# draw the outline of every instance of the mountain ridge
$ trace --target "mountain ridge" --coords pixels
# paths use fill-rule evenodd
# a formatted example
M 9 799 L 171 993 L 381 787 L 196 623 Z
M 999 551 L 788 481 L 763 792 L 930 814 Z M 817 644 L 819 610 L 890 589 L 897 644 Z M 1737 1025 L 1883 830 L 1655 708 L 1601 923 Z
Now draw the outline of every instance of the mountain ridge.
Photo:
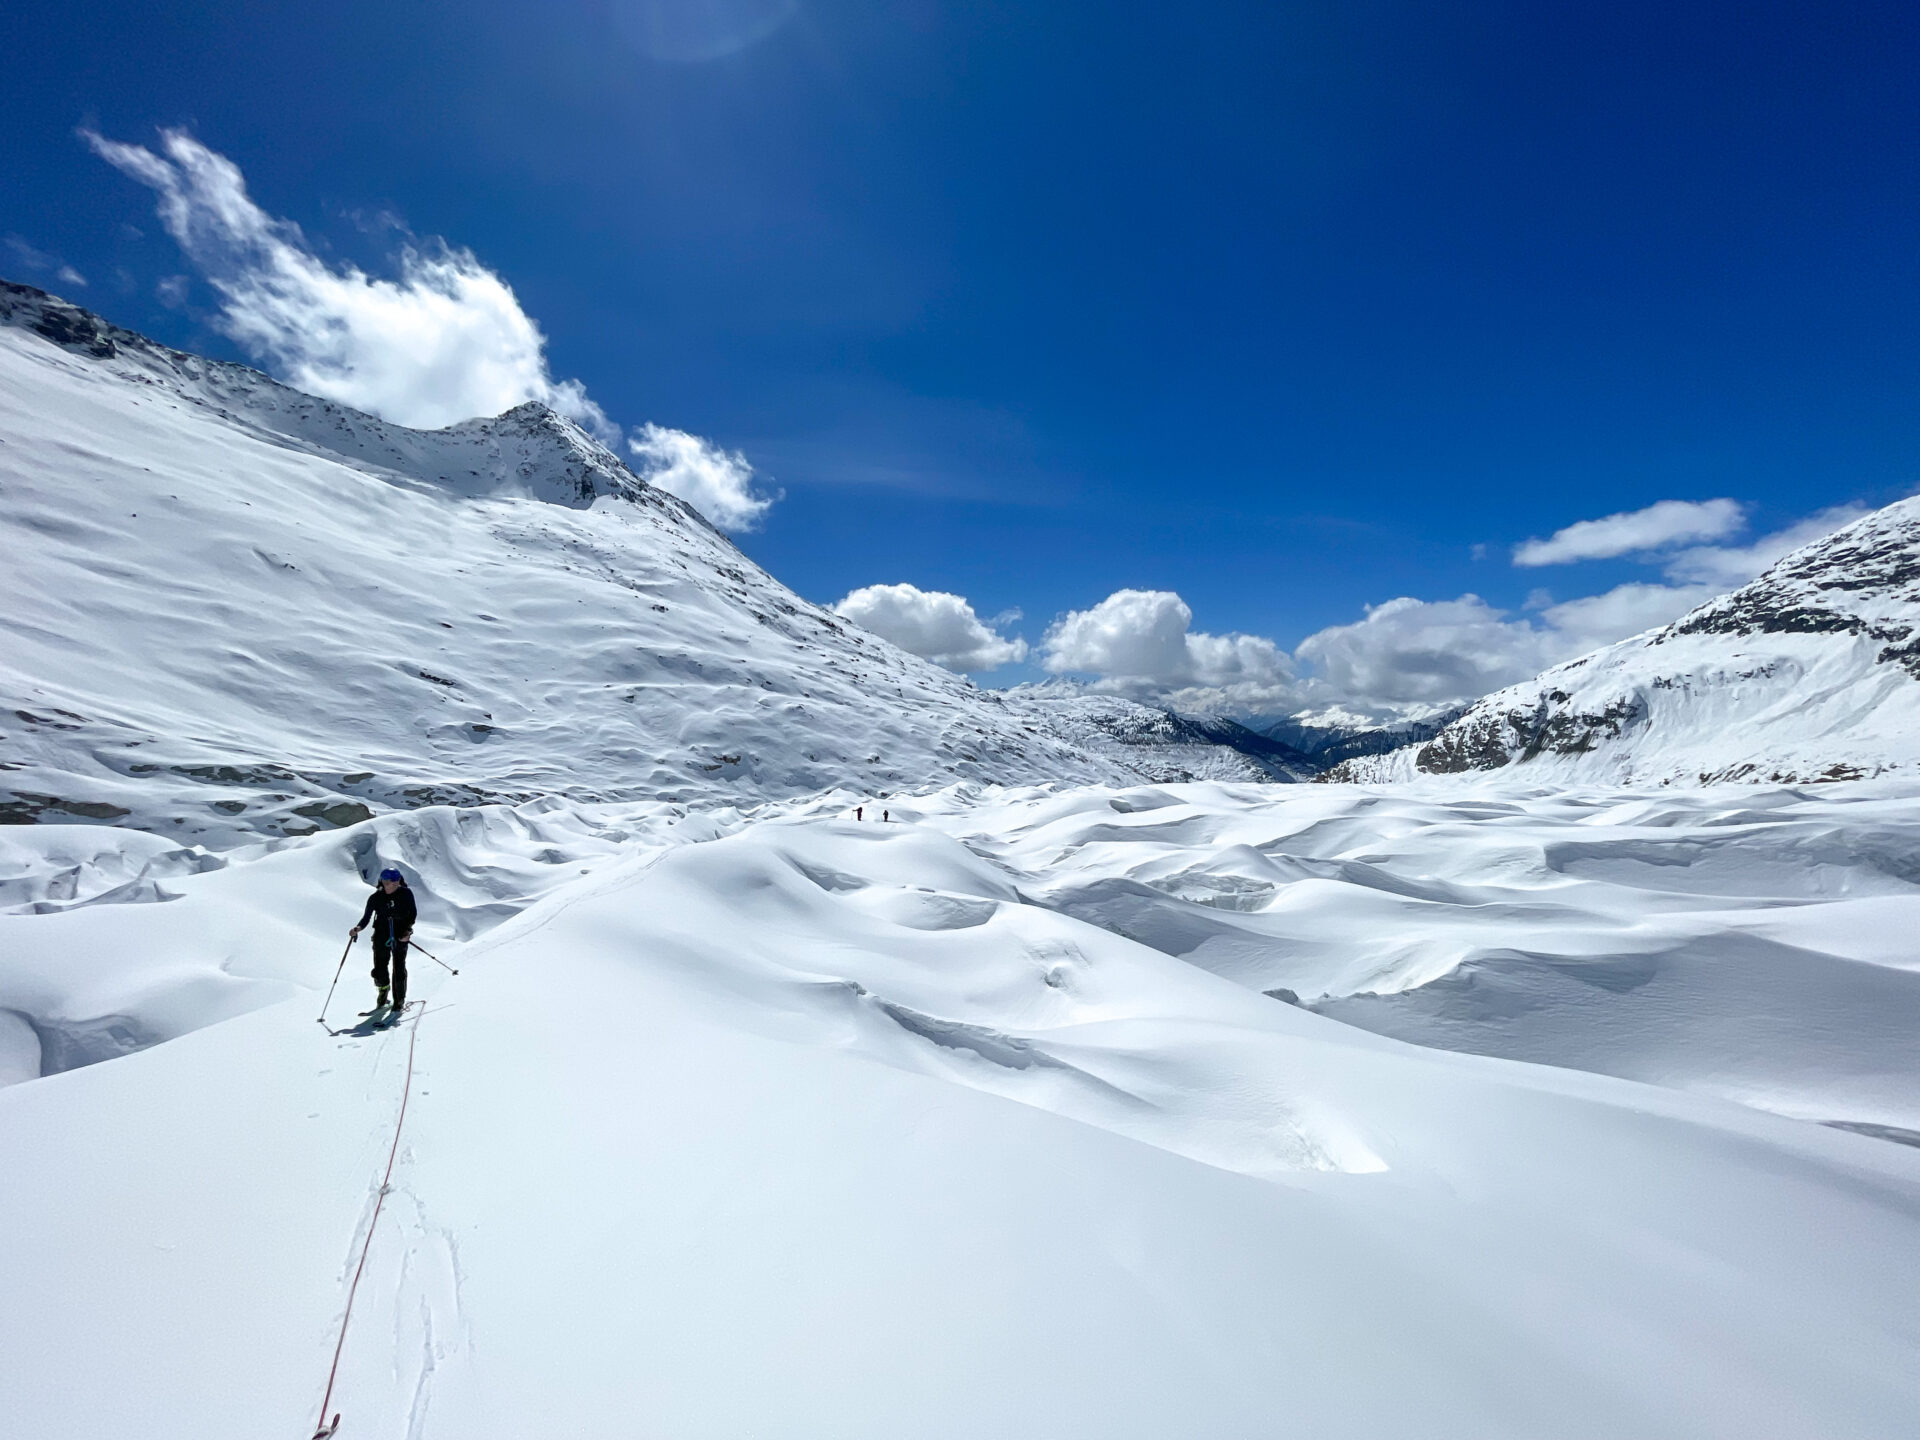
M 1785 556 L 1753 580 L 1668 624 L 1553 667 L 1534 679 L 1482 697 L 1433 737 L 1376 759 L 1347 761 L 1321 779 L 1379 781 L 1526 767 L 1530 775 L 1630 783 L 1801 782 L 1858 779 L 1920 766 L 1920 495 L 1895 502 Z
M 1119 745 L 1070 707 L 1011 704 L 789 592 L 681 500 L 642 479 L 573 423 L 534 403 L 437 431 L 415 431 L 298 391 L 246 367 L 176 352 L 31 287 L 0 284 L 0 478 L 9 499 L 0 528 L 17 563 L 0 586 L 15 638 L 3 702 L 13 719 L 0 736 L 0 819 L 119 822 L 214 846 L 308 832 L 424 804 L 637 799 L 749 802 L 843 788 L 858 796 L 949 783 L 1133 783 L 1210 774 L 1249 781 L 1275 778 L 1225 747 Z

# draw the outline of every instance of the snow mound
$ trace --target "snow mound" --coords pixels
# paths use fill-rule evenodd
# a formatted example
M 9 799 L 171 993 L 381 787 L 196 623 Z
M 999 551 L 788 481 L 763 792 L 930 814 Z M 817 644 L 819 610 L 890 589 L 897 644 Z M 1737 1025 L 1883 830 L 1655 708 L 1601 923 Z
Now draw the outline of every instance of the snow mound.
M 1788 1116 L 1920 1138 L 1920 1082 L 1911 1063 L 1911 1037 L 1920 1030 L 1920 967 L 1905 939 L 1920 923 L 1920 792 L 1911 781 L 1828 789 L 1563 791 L 1416 786 L 1265 789 L 1197 785 L 1020 796 L 954 806 L 928 818 L 1004 868 L 1026 897 L 1246 986 L 1377 1032 L 1431 1046 L 1577 1068 L 1730 1099 Z

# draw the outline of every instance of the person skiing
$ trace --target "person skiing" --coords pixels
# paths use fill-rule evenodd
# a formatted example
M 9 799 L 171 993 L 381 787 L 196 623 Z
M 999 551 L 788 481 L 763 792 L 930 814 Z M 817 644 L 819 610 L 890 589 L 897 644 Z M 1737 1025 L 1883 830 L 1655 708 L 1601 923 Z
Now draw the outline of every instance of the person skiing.
M 349 932 L 350 944 L 371 921 L 374 926 L 372 938 L 374 954 L 372 976 L 377 988 L 376 1005 L 369 1015 L 387 1009 L 397 1014 L 404 1009 L 407 986 L 406 955 L 417 913 L 416 902 L 400 871 L 390 868 L 382 870 L 376 887 L 368 899 L 359 922 Z

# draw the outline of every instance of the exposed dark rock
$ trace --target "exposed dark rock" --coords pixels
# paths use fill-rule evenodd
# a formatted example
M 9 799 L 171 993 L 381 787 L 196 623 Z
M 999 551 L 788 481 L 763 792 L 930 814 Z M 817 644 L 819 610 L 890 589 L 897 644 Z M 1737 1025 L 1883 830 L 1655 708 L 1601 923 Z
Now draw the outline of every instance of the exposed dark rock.
M 126 809 L 109 803 L 71 800 L 45 795 L 14 791 L 11 799 L 0 800 L 0 824 L 60 823 L 70 819 L 109 821 L 125 818 L 130 812 Z
M 338 801 L 334 802 L 315 802 L 296 807 L 294 813 L 307 818 L 322 821 L 335 828 L 344 828 L 373 818 L 373 812 L 366 806 L 357 802 Z

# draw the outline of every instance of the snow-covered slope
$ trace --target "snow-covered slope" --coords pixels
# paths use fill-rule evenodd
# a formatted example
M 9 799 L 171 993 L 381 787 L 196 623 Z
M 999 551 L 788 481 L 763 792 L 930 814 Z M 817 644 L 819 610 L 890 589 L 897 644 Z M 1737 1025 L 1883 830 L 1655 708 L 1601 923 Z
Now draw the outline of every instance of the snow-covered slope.
M 1336 768 L 1330 779 L 1396 779 L 1525 765 L 1529 775 L 1640 783 L 1744 781 L 1783 783 L 1856 778 L 1920 768 L 1920 495 L 1891 505 L 1785 557 L 1755 580 L 1664 627 L 1549 670 L 1536 679 L 1487 696 L 1426 743 Z
M 872 794 L 967 779 L 1015 782 L 1170 778 L 1146 748 L 1082 747 L 1081 726 L 1055 707 L 1017 708 L 789 593 L 672 495 L 643 483 L 577 427 L 537 405 L 434 432 L 414 432 L 286 388 L 249 369 L 172 352 L 35 290 L 0 284 L 0 621 L 7 654 L 0 672 L 0 818 L 114 821 L 206 845 L 301 832 L 442 800 L 592 799 L 754 800 L 837 787 Z
M 349 1435 L 887 1439 L 1459 1436 L 1482 1440 L 1897 1440 L 1920 1408 L 1920 1150 L 1737 1106 L 1707 1093 L 1400 1044 L 1261 994 L 1255 986 L 1076 918 L 1075 882 L 1128 876 L 1197 915 L 1314 924 L 1297 973 L 1359 975 L 1393 902 L 1502 923 L 1490 896 L 1402 894 L 1436 854 L 1477 854 L 1486 870 L 1558 834 L 1578 853 L 1538 874 L 1537 921 L 1567 895 L 1564 930 L 1613 947 L 1630 888 L 1604 869 L 1677 860 L 1720 824 L 1831 839 L 1803 876 L 1857 877 L 1877 900 L 1912 907 L 1912 893 L 1846 856 L 1887 814 L 1801 811 L 1784 795 L 1755 820 L 1704 803 L 1682 816 L 1553 802 L 1456 802 L 1445 817 L 1351 788 L 1197 786 L 984 798 L 960 786 L 882 826 L 799 810 L 725 824 L 636 809 L 623 843 L 592 827 L 432 808 L 288 843 L 167 882 L 178 900 L 0 917 L 0 937 L 70 1018 L 166 992 L 180 1039 L 0 1090 L 0 1381 L 9 1429 L 41 1439 L 309 1436 L 324 1407 Z M 430 903 L 422 936 L 460 975 L 417 961 L 418 1028 L 330 1039 L 314 1023 L 367 867 L 398 861 Z M 1717 899 L 1684 923 L 1838 933 L 1843 913 Z M 519 912 L 463 946 L 493 895 L 518 897 Z M 1633 970 L 1594 954 L 1575 988 Z M 333 1010 L 347 1015 L 366 991 L 355 972 Z M 1704 850 L 1693 877 L 1726 877 Z

